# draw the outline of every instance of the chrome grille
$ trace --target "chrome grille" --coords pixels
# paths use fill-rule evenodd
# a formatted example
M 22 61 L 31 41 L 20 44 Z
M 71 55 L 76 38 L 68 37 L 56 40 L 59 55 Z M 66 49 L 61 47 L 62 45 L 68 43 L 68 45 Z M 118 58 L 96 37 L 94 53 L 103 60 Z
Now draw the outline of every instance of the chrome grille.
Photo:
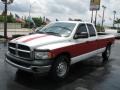
M 29 47 L 24 45 L 18 44 L 18 49 L 23 50 L 30 51 L 30 48 Z
M 29 59 L 31 58 L 31 51 L 29 47 L 24 45 L 12 43 L 9 43 L 8 45 L 8 49 L 10 53 L 14 55 L 22 58 Z
M 10 47 L 8 49 L 10 52 L 11 53 L 15 55 L 16 54 L 15 49 L 14 49 Z

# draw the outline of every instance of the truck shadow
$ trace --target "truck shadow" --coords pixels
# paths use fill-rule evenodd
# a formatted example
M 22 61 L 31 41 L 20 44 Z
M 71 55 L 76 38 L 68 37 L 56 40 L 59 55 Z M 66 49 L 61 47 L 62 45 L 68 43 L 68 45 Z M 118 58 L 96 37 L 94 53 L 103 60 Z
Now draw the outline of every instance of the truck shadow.
M 95 57 L 90 59 L 83 62 L 78 63 L 72 66 L 70 70 L 69 77 L 65 80 L 61 82 L 57 83 L 51 80 L 49 77 L 45 76 L 37 76 L 29 73 L 25 73 L 21 75 L 17 74 L 16 73 L 15 82 L 16 82 L 25 86 L 26 87 L 32 88 L 33 89 L 46 90 L 50 89 L 48 90 L 55 90 L 65 86 L 66 85 L 71 84 L 69 83 L 74 83 L 74 81 L 79 80 L 85 80 L 85 77 L 89 76 L 92 79 L 99 79 L 97 78 L 101 79 L 104 76 L 110 73 L 110 71 L 111 65 L 107 64 L 103 66 L 102 64 L 101 66 L 101 61 L 102 61 L 101 57 L 97 56 Z

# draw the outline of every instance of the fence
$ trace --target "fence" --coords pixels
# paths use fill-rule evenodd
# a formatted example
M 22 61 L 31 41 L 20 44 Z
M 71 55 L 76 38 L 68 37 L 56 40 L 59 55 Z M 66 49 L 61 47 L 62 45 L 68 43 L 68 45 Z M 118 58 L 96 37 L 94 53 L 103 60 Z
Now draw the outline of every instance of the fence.
M 23 26 L 19 23 L 8 23 L 7 26 L 8 29 L 21 29 L 22 27 Z M 4 23 L 0 22 L 0 30 L 4 29 Z
M 17 35 L 15 34 L 24 35 L 28 34 L 32 31 L 30 29 L 26 28 L 22 28 L 22 25 L 19 23 L 8 23 L 7 30 L 7 35 L 8 37 L 12 37 L 12 35 Z M 4 36 L 4 23 L 0 23 L 0 36 Z

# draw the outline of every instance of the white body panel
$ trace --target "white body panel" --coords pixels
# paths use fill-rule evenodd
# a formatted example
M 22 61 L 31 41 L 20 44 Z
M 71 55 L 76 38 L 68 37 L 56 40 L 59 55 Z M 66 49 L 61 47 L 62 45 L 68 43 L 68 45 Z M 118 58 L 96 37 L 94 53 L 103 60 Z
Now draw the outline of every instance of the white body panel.
M 94 56 L 95 55 L 101 53 L 105 51 L 105 48 L 101 48 L 101 49 L 96 50 L 89 53 L 84 54 L 73 58 L 71 58 L 71 64 L 74 64 L 81 61 Z

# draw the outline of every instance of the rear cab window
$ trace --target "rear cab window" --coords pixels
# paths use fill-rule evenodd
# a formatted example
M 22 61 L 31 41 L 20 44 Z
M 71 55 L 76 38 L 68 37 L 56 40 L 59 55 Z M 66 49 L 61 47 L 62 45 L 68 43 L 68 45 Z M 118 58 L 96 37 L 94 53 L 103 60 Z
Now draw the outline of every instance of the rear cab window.
M 92 24 L 87 24 L 88 29 L 90 36 L 91 37 L 92 37 L 96 36 L 96 32 Z

